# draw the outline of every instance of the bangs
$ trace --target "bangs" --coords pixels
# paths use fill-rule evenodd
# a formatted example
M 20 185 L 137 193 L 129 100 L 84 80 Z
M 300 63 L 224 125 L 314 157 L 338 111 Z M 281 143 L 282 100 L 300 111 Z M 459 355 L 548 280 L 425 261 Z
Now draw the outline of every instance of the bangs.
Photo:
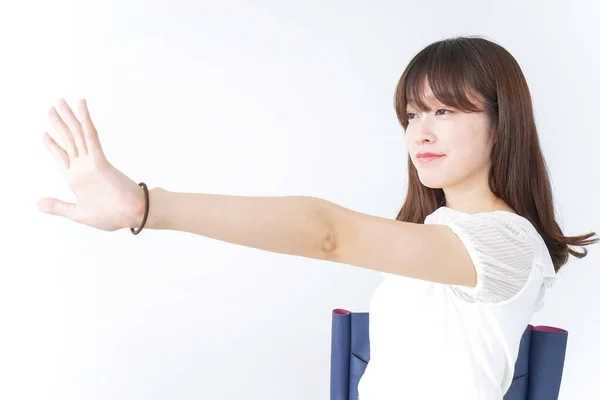
M 424 49 L 413 59 L 397 89 L 397 111 L 401 120 L 406 121 L 406 106 L 410 105 L 421 111 L 430 111 L 437 102 L 465 112 L 480 112 L 485 111 L 484 96 L 479 93 L 487 91 L 483 88 L 478 87 L 477 83 L 490 83 L 490 78 L 482 68 L 477 69 L 469 60 L 467 52 L 462 48 L 459 42 L 454 41 L 441 41 L 433 44 Z M 427 82 L 432 92 L 425 92 Z

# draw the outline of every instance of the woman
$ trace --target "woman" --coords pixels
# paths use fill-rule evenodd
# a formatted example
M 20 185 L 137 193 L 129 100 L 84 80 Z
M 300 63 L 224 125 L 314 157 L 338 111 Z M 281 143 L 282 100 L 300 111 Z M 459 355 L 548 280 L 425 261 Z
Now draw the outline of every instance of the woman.
M 567 262 L 569 254 L 582 259 L 588 251 L 576 252 L 571 246 L 583 247 L 598 242 L 595 232 L 567 238 L 555 220 L 553 199 L 547 169 L 540 149 L 529 90 L 519 65 L 504 48 L 481 37 L 459 37 L 431 43 L 413 58 L 402 75 L 395 91 L 395 111 L 404 130 L 408 154 L 409 185 L 405 202 L 395 220 L 363 214 L 319 198 L 305 196 L 255 197 L 171 192 L 157 187 L 150 190 L 128 178 L 106 160 L 84 99 L 79 102 L 79 121 L 64 100 L 59 101 L 60 116 L 53 106 L 49 111 L 50 120 L 66 145 L 66 151 L 45 132 L 44 143 L 54 155 L 78 200 L 74 204 L 46 197 L 37 204 L 40 210 L 109 232 L 128 227 L 137 235 L 142 228 L 178 230 L 268 251 L 344 263 L 379 271 L 385 276 L 370 302 L 370 333 L 371 359 L 359 384 L 360 400 L 409 399 L 501 399 L 511 385 L 521 337 L 533 313 L 542 307 L 545 290 L 556 278 L 556 272 Z

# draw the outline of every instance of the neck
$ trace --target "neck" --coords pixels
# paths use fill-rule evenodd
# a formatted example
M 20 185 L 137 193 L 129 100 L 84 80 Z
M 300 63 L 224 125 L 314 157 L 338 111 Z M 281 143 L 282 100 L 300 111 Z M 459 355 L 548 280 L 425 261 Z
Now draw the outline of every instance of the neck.
M 445 201 L 445 206 L 455 210 L 467 213 L 474 213 L 495 211 L 503 207 L 503 200 L 494 195 L 490 190 L 468 190 L 444 189 Z

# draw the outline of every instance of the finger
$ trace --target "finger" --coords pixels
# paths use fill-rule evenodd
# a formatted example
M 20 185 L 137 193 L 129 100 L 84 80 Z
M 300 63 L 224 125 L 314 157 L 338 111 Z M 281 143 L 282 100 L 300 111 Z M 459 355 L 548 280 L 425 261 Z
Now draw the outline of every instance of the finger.
M 38 201 L 36 206 L 39 211 L 52 215 L 56 215 L 68 218 L 74 220 L 76 207 L 76 204 L 72 203 L 65 202 L 54 198 L 43 198 Z
M 58 102 L 59 110 L 71 133 L 73 137 L 78 151 L 79 157 L 88 153 L 87 147 L 83 135 L 83 130 L 80 122 L 75 115 L 70 107 L 67 103 L 63 97 Z
M 66 173 L 70 167 L 70 163 L 68 155 L 66 151 L 59 145 L 56 142 L 47 132 L 45 132 L 43 138 L 44 143 L 48 149 L 54 156 L 63 172 Z
M 101 145 L 99 140 L 97 131 L 91 119 L 87 105 L 87 101 L 85 99 L 81 99 L 79 103 L 79 116 L 81 121 L 84 134 L 84 138 L 89 152 L 99 153 L 103 153 Z
M 78 157 L 77 149 L 75 146 L 74 140 L 67 126 L 61 118 L 53 105 L 48 111 L 49 118 L 53 127 L 62 137 L 65 142 L 67 152 L 71 160 Z

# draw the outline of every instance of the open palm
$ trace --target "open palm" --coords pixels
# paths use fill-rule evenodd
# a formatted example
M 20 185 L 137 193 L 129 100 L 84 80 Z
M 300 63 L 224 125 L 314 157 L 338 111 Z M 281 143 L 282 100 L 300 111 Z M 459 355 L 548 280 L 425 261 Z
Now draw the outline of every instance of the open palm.
M 61 136 L 66 146 L 66 151 L 45 131 L 43 141 L 58 163 L 68 182 L 69 187 L 77 199 L 76 203 L 70 203 L 53 198 L 41 198 L 37 204 L 38 209 L 43 212 L 68 218 L 79 223 L 102 230 L 111 231 L 128 227 L 135 227 L 140 223 L 145 203 L 143 189 L 136 183 L 118 170 L 106 159 L 99 140 L 97 132 L 92 122 L 85 99 L 79 101 L 79 121 L 64 99 L 59 99 L 58 110 L 53 106 L 47 112 L 53 127 Z

